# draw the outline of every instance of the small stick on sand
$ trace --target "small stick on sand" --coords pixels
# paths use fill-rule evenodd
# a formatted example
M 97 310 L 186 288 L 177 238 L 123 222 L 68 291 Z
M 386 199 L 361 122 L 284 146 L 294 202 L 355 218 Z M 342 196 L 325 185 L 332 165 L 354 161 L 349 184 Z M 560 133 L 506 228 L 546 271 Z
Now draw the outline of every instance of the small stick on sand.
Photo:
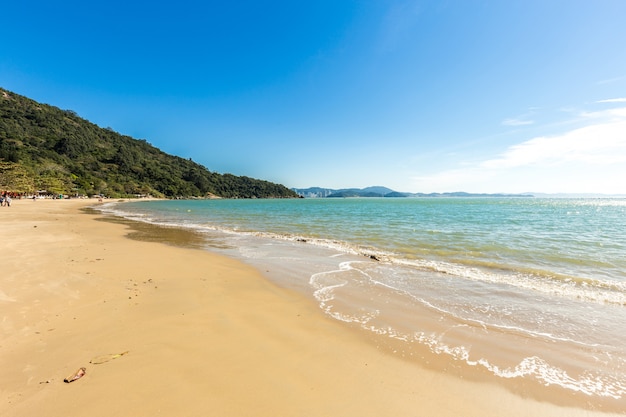
M 64 382 L 69 383 L 79 379 L 84 376 L 86 372 L 86 368 L 82 367 L 81 367 L 74 373 L 68 377 L 64 379 Z

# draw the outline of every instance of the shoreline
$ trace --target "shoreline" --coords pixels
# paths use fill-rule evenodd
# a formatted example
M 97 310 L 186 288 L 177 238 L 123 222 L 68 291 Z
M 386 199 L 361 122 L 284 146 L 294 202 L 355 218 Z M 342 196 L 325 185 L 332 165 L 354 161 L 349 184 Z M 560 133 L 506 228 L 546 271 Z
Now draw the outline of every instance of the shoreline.
M 326 317 L 309 298 L 270 283 L 260 272 L 241 262 L 205 251 L 128 238 L 129 227 L 122 223 L 96 220 L 104 216 L 81 211 L 98 204 L 96 200 L 14 200 L 10 208 L 0 208 L 0 220 L 4 233 L 0 248 L 5 264 L 0 279 L 0 353 L 0 415 L 7 416 L 52 415 L 77 416 L 107 416 L 115 414 L 139 416 L 169 415 L 272 416 L 280 415 L 325 416 L 361 415 L 514 416 L 606 416 L 610 414 L 525 399 L 491 383 L 470 381 L 389 355 L 357 331 Z M 69 385 L 62 380 L 83 366 L 87 374 Z M 99 365 L 89 362 L 98 356 L 129 352 Z

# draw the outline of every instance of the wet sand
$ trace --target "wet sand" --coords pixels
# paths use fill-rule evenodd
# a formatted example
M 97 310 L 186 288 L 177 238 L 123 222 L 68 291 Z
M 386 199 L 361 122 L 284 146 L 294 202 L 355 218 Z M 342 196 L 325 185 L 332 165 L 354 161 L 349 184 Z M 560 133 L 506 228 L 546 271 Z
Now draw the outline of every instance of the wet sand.
M 127 238 L 127 224 L 96 221 L 100 216 L 86 213 L 81 208 L 99 204 L 94 200 L 14 200 L 12 206 L 0 208 L 2 270 L 0 283 L 0 415 L 5 416 L 194 416 L 462 416 L 599 416 L 608 414 L 525 399 L 497 385 L 465 379 L 390 355 L 364 335 L 324 316 L 311 300 L 268 282 L 258 271 L 238 261 L 193 248 L 183 248 L 152 241 L 139 241 Z M 62 381 L 83 366 L 86 374 L 70 384 Z

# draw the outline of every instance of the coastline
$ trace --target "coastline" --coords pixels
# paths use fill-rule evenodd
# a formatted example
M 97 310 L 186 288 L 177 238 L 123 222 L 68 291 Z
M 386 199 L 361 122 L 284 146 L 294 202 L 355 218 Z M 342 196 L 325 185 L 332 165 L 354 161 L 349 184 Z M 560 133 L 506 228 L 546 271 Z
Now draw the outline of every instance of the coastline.
M 0 248 L 4 261 L 0 281 L 0 369 L 0 416 L 63 415 L 67 417 L 123 415 L 144 416 L 165 415 L 274 416 L 279 415 L 322 416 L 362 415 L 513 416 L 606 416 L 610 414 L 525 399 L 493 384 L 466 380 L 388 355 L 358 333 L 323 315 L 314 303 L 300 295 L 270 283 L 258 271 L 238 261 L 201 250 L 127 239 L 128 227 L 122 223 L 95 221 L 103 216 L 84 213 L 81 209 L 98 204 L 96 200 L 14 200 L 12 206 L 0 208 L 0 222 L 4 233 Z M 81 367 L 87 368 L 85 376 L 69 385 L 62 380 Z M 96 356 L 129 352 L 99 365 L 90 363 Z

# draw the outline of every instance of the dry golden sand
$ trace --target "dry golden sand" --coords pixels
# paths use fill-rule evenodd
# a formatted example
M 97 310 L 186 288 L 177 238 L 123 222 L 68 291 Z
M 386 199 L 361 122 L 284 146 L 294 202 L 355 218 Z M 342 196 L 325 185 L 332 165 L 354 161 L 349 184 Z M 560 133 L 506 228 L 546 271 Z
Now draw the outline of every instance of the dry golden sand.
M 135 416 L 328 416 L 576 416 L 607 415 L 523 399 L 495 385 L 467 381 L 400 360 L 377 349 L 359 334 L 324 316 L 310 300 L 267 282 L 257 271 L 236 261 L 199 250 L 179 248 L 153 242 L 141 242 L 126 238 L 126 225 L 95 221 L 98 216 L 84 213 L 79 209 L 98 202 L 82 200 L 14 200 L 12 207 L 0 209 L 2 271 L 0 277 L 0 415 L 5 417 L 54 416 Z M 83 378 L 69 384 L 62 381 L 82 366 L 87 370 Z M 89 363 L 94 357 L 129 352 L 102 364 Z

